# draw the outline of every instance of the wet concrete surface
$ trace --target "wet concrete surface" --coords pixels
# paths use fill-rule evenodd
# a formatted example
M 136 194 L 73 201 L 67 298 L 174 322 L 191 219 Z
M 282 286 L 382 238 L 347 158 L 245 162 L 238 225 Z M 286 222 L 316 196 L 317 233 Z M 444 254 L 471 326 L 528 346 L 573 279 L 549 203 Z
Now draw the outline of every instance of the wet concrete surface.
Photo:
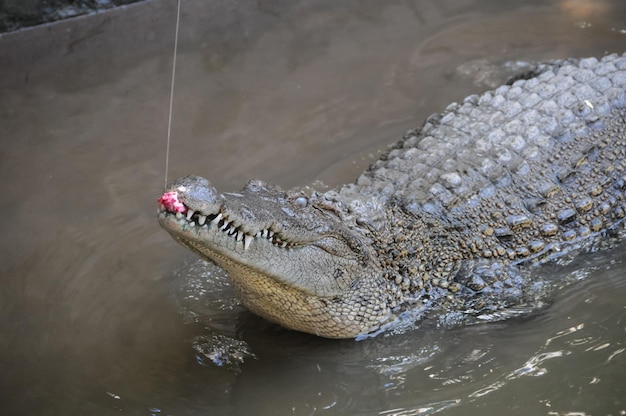
M 323 340 L 282 330 L 244 311 L 234 298 L 224 274 L 177 246 L 155 221 L 156 199 L 163 187 L 176 1 L 147 1 L 139 4 L 0 36 L 0 124 L 4 133 L 0 147 L 0 250 L 0 393 L 5 414 L 298 414 L 350 414 L 395 415 L 504 413 L 509 414 L 619 414 L 624 411 L 624 300 L 626 292 L 623 248 L 588 256 L 568 268 L 555 268 L 553 272 L 580 276 L 581 282 L 562 291 L 548 308 L 537 316 L 488 325 L 451 329 L 426 327 L 397 337 L 382 337 L 360 342 Z M 347 1 L 302 1 L 217 2 L 183 1 L 170 156 L 170 179 L 192 173 L 208 177 L 222 191 L 238 189 L 253 176 L 286 187 L 310 185 L 331 187 L 354 179 L 383 149 L 428 115 L 469 94 L 485 90 L 507 78 L 502 63 L 625 52 L 626 6 L 622 1 Z

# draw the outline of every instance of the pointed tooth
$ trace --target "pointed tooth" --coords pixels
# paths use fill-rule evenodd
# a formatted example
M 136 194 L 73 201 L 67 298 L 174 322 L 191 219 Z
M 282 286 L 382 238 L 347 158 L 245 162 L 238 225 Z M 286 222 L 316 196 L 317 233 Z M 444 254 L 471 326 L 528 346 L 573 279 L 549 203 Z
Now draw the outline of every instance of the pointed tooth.
M 262 236 L 263 238 L 267 238 L 268 234 L 268 230 L 266 229 L 265 228 L 262 232 Z
M 196 211 L 194 211 L 190 209 L 190 210 L 187 211 L 186 218 L 187 220 L 191 220 L 191 218 L 195 212 Z
M 211 224 L 217 226 L 219 222 L 222 218 L 222 214 L 220 212 L 212 221 L 211 219 Z
M 249 247 L 253 239 L 253 237 L 249 235 L 245 234 L 244 237 L 244 250 L 248 250 Z
M 282 248 L 285 248 L 287 246 L 287 242 L 283 242 L 281 245 Z
M 241 231 L 237 231 L 236 241 L 242 241 L 242 240 L 244 237 L 244 233 Z
M 231 223 L 225 220 L 223 226 L 219 229 L 223 231 L 230 225 L 230 224 Z
M 178 219 L 182 219 L 183 218 L 183 214 L 181 212 L 177 212 L 176 214 L 176 218 Z
M 274 236 L 275 233 L 273 231 L 269 230 L 268 231 L 268 235 L 270 238 Z
M 228 229 L 228 234 L 231 235 L 235 235 L 236 231 L 237 231 L 235 227 L 232 227 L 229 231 Z
M 199 225 L 204 225 L 206 221 L 206 218 L 208 218 L 204 215 L 199 215 L 198 217 L 198 221 Z
M 261 236 L 261 232 L 260 231 L 258 232 L 254 235 L 254 238 L 257 238 Z

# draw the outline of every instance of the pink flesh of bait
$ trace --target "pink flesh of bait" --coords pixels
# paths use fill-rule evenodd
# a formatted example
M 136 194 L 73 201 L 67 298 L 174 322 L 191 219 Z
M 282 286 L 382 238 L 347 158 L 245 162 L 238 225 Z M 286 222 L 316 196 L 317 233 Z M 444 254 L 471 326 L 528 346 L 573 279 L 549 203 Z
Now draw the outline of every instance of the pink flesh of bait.
M 177 196 L 177 192 L 173 191 L 174 192 L 165 192 L 162 196 L 158 198 L 158 202 L 164 206 L 167 211 L 178 213 L 186 213 L 187 209 L 184 204 L 179 201 Z

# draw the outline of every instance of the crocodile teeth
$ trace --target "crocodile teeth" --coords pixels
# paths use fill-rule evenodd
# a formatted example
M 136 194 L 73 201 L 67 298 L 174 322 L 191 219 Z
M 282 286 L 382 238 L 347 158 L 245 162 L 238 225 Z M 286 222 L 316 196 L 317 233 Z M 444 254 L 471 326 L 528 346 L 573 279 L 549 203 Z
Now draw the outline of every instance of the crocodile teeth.
M 287 242 L 283 242 L 281 245 L 281 248 L 285 248 L 287 246 Z
M 176 218 L 178 219 L 182 219 L 183 217 L 182 213 L 181 212 L 177 212 L 176 214 Z
M 191 220 L 191 218 L 194 214 L 195 212 L 191 209 L 187 211 L 186 218 L 187 220 Z
M 270 230 L 268 230 L 268 238 L 270 238 L 274 236 L 274 232 Z
M 198 218 L 198 224 L 200 225 L 204 225 L 206 221 L 207 217 L 204 215 L 199 215 Z
M 245 234 L 244 237 L 244 250 L 247 250 L 249 247 L 253 239 L 253 237 L 249 235 Z
M 237 231 L 236 241 L 241 242 L 244 237 L 244 233 L 241 231 Z
M 230 224 L 230 222 L 226 221 L 224 221 L 224 223 L 222 227 L 219 229 L 222 231 L 226 230 Z
M 212 221 L 211 219 L 211 224 L 217 226 L 219 222 L 222 218 L 222 214 L 220 212 Z

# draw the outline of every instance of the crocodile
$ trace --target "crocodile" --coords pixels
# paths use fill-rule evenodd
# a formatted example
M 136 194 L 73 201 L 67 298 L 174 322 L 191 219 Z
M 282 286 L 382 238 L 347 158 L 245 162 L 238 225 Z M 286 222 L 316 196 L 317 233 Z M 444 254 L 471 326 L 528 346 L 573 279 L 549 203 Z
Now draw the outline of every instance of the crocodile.
M 581 252 L 602 248 L 608 242 L 624 239 L 626 210 L 626 53 L 594 58 L 560 60 L 537 65 L 535 69 L 496 89 L 471 96 L 428 118 L 420 128 L 410 130 L 352 183 L 324 192 L 301 189 L 288 190 L 253 179 L 240 191 L 221 194 L 203 177 L 189 176 L 173 181 L 159 199 L 158 220 L 176 241 L 226 270 L 237 295 L 248 310 L 287 328 L 329 338 L 357 338 L 380 333 L 408 314 L 417 320 L 446 311 L 460 317 L 495 316 L 500 312 L 535 303 L 555 285 L 536 271 L 539 264 L 563 262 Z

